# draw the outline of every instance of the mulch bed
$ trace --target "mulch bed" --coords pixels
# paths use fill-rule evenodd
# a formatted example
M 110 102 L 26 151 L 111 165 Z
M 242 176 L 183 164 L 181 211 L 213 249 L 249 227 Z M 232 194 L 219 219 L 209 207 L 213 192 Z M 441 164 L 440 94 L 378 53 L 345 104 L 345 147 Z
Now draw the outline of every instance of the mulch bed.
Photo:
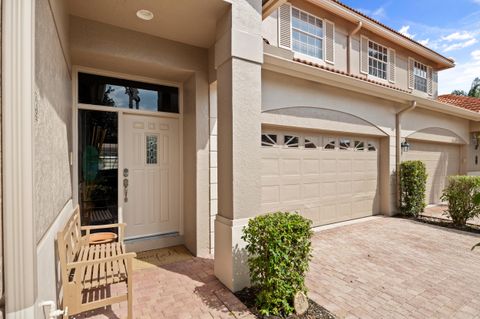
M 256 291 L 252 288 L 244 288 L 244 289 L 235 293 L 236 297 L 258 318 L 263 319 L 319 319 L 336 319 L 336 317 L 326 309 L 315 302 L 309 298 L 309 307 L 306 313 L 300 316 L 295 314 L 293 314 L 287 317 L 271 316 L 264 316 L 259 314 L 255 306 Z
M 480 234 L 480 226 L 473 224 L 468 224 L 468 222 L 466 226 L 456 226 L 448 219 L 441 218 L 423 215 L 416 218 L 408 216 L 402 215 L 396 215 L 400 218 L 402 218 L 433 225 L 452 229 L 469 232 L 477 234 Z

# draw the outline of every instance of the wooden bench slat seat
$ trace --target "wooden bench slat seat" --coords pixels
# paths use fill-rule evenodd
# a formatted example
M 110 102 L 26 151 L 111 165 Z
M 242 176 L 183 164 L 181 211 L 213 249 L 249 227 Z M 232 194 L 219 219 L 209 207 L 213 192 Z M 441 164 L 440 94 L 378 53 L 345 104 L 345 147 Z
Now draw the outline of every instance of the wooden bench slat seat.
M 81 226 L 80 213 L 77 205 L 74 213 L 62 231 L 57 234 L 57 242 L 62 276 L 63 298 L 63 305 L 67 310 L 69 315 L 74 315 L 86 311 L 106 306 L 127 300 L 128 304 L 128 318 L 133 318 L 132 309 L 132 263 L 135 253 L 127 253 L 123 241 L 125 224 L 116 224 L 89 226 Z M 89 236 L 92 230 L 107 229 L 118 228 L 118 241 L 93 245 L 90 244 Z M 84 297 L 92 294 L 96 289 L 108 288 L 110 284 L 127 284 L 127 294 L 109 297 L 104 294 L 95 294 L 99 297 L 94 300 Z
M 125 267 L 121 268 L 113 266 L 119 261 L 114 261 L 110 258 L 125 254 L 125 247 L 117 242 L 98 245 L 92 245 L 84 249 L 83 256 L 89 256 L 81 261 L 87 261 L 91 260 L 95 261 L 99 261 L 88 267 L 87 268 L 86 272 L 80 274 L 79 280 L 82 284 L 84 289 L 91 289 L 115 283 L 123 282 L 127 280 L 128 274 Z M 102 259 L 107 261 L 101 261 Z

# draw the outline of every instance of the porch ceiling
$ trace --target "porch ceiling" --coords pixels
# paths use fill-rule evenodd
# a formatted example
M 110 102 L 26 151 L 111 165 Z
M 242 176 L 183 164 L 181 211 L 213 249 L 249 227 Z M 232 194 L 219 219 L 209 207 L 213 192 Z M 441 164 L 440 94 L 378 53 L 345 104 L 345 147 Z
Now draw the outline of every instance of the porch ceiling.
M 221 0 L 198 1 L 184 0 L 104 0 L 100 1 L 96 0 L 68 0 L 69 12 L 72 15 L 124 28 L 199 47 L 208 48 L 214 43 L 215 35 L 216 21 L 225 13 L 229 6 L 228 2 Z M 140 20 L 135 13 L 141 9 L 151 10 L 155 17 L 149 21 Z

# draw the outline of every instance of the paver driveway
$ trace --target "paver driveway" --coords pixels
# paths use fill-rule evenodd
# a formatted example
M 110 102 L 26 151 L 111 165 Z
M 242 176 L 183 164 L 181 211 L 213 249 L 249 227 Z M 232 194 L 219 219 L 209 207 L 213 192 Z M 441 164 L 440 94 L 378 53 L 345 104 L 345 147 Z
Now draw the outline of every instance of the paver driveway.
M 351 318 L 480 318 L 480 250 L 471 252 L 472 245 L 480 240 L 479 236 L 397 218 L 380 218 L 369 221 L 328 230 L 317 233 L 313 240 L 314 254 L 308 279 L 310 297 L 340 317 Z
M 402 219 L 380 217 L 369 220 L 316 233 L 313 240 L 314 255 L 307 281 L 310 297 L 341 318 L 423 318 L 480 318 L 480 250 L 471 252 L 470 248 L 480 237 L 472 235 Z M 213 259 L 194 258 L 155 268 L 134 271 L 134 318 L 240 318 L 254 318 L 236 298 L 213 276 Z M 126 314 L 126 306 L 124 302 L 107 310 L 100 310 L 78 316 L 76 318 L 123 318 Z

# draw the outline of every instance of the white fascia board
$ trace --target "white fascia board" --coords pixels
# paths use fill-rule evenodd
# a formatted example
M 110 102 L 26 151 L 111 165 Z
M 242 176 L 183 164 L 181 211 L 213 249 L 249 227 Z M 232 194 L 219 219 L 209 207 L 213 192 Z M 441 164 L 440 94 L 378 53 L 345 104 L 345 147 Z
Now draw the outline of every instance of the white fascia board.
M 337 87 L 351 91 L 369 95 L 391 101 L 407 104 L 414 100 L 417 101 L 418 107 L 441 113 L 447 114 L 475 121 L 480 121 L 480 113 L 472 111 L 448 104 L 442 103 L 435 100 L 424 98 L 369 82 L 346 75 L 336 73 L 312 66 L 289 60 L 269 54 L 264 54 L 264 62 L 262 68 L 276 72 L 328 85 Z

